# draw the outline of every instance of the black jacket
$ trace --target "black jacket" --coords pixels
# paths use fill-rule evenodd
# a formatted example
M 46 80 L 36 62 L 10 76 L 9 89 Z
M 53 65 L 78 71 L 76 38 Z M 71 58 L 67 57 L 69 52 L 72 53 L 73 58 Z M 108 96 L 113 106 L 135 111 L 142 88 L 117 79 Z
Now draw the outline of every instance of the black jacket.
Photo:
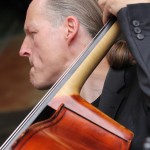
M 143 146 L 144 139 L 150 135 L 150 14 L 150 4 L 137 4 L 135 5 L 130 5 L 125 8 L 121 9 L 118 14 L 118 20 L 131 52 L 136 60 L 137 64 L 134 66 L 128 67 L 121 70 L 117 70 L 110 68 L 104 86 L 101 96 L 93 104 L 108 115 L 113 118 L 118 122 L 134 132 L 135 135 L 131 145 L 131 150 L 142 150 Z

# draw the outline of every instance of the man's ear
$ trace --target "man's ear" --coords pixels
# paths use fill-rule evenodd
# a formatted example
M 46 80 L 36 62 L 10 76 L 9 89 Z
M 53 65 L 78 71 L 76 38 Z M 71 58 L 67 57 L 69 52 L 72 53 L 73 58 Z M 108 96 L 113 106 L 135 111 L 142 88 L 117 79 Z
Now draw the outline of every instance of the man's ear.
M 78 32 L 79 28 L 79 23 L 78 19 L 74 16 L 68 16 L 65 20 L 65 38 L 67 41 L 69 46 L 73 40 L 76 36 Z

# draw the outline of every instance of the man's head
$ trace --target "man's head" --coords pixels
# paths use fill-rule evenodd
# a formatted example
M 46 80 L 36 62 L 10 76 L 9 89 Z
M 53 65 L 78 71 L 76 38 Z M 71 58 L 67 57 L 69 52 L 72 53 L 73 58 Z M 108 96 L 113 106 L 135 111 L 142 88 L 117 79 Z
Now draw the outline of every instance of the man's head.
M 24 28 L 25 28 L 26 37 L 25 37 L 24 41 L 20 50 L 20 55 L 28 57 L 31 65 L 30 76 L 30 80 L 34 87 L 41 89 L 46 89 L 53 85 L 60 76 L 87 45 L 99 30 L 102 26 L 101 17 L 101 13 L 98 6 L 96 0 L 33 0 L 30 5 L 28 9 Z

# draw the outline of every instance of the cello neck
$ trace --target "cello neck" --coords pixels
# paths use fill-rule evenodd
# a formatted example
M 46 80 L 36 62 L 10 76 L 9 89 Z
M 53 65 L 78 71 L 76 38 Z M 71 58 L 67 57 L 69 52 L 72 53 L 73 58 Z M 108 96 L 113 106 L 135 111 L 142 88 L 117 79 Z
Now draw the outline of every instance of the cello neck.
M 112 21 L 108 22 L 107 27 L 111 26 L 111 27 L 107 32 L 105 28 L 105 27 L 99 32 L 93 40 L 92 43 L 93 44 L 88 46 L 90 47 L 84 51 L 83 52 L 80 57 L 78 61 L 80 61 L 80 63 L 80 64 L 76 70 L 72 75 L 66 82 L 60 90 L 56 95 L 57 96 L 68 95 L 77 94 L 77 95 L 80 93 L 81 89 L 85 82 L 100 62 L 105 56 L 111 47 L 114 43 L 119 34 L 120 29 L 118 24 L 117 21 L 113 22 Z M 105 35 L 105 36 L 102 35 L 106 34 Z M 85 61 L 81 62 L 83 60 Z M 75 62 L 77 63 L 79 62 Z

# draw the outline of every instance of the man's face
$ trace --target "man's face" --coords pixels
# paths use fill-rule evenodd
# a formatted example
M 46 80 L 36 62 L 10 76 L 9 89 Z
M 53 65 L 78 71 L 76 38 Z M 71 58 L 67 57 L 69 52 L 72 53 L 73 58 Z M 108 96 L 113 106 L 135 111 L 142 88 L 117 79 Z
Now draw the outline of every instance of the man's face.
M 43 9 L 39 3 L 32 1 L 32 3 L 29 7 L 26 18 L 25 25 L 25 30 L 26 36 L 23 42 L 22 46 L 20 50 L 20 55 L 28 57 L 31 65 L 30 76 L 30 80 L 34 87 L 40 89 L 45 89 L 49 88 L 52 84 L 54 84 L 59 77 L 64 71 L 68 66 L 68 57 L 65 39 L 63 34 L 64 30 L 63 26 L 55 27 L 51 25 L 50 20 L 51 19 L 48 20 L 45 15 Z

